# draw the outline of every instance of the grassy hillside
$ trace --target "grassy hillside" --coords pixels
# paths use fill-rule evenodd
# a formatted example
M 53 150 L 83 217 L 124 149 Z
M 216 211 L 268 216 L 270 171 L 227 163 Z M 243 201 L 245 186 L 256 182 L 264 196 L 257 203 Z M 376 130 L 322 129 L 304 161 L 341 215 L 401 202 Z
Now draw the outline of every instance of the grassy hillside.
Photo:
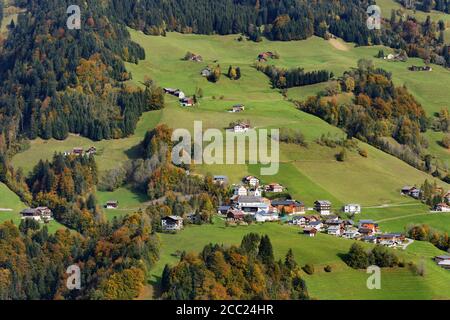
M 7 221 L 13 221 L 17 226 L 20 222 L 20 211 L 27 207 L 22 203 L 19 197 L 14 193 L 4 184 L 0 182 L 0 223 Z M 59 229 L 64 227 L 56 221 L 51 221 L 47 226 L 50 232 L 54 232 Z
M 282 259 L 290 247 L 300 265 L 308 264 L 314 264 L 316 272 L 311 276 L 304 274 L 311 297 L 322 299 L 434 299 L 450 297 L 450 289 L 445 283 L 450 281 L 450 273 L 435 266 L 431 258 L 441 252 L 428 243 L 415 243 L 408 248 L 406 252 L 399 252 L 400 256 L 407 261 L 413 261 L 425 264 L 426 273 L 424 277 L 417 276 L 407 268 L 393 269 L 383 269 L 382 274 L 382 290 L 369 290 L 366 286 L 367 275 L 365 271 L 351 269 L 343 262 L 340 256 L 348 251 L 352 241 L 321 234 L 314 238 L 306 237 L 299 233 L 299 228 L 276 224 L 261 224 L 244 227 L 225 227 L 223 222 L 217 218 L 214 225 L 190 226 L 180 233 L 175 235 L 169 234 L 161 234 L 162 247 L 160 260 L 151 272 L 150 283 L 154 283 L 158 281 L 165 264 L 173 264 L 177 262 L 182 251 L 200 251 L 204 245 L 211 242 L 227 245 L 239 244 L 244 234 L 251 232 L 269 235 L 275 250 L 275 257 Z M 333 269 L 332 273 L 327 273 L 322 269 L 327 265 L 331 265 Z

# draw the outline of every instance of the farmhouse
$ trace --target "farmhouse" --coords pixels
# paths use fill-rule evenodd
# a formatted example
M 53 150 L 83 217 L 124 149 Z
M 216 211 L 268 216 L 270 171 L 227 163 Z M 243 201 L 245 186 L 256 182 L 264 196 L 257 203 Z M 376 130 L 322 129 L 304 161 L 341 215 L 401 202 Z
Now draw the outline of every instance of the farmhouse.
M 321 214 L 322 215 L 330 215 L 331 213 L 331 202 L 327 200 L 318 200 L 314 202 L 315 208 L 315 210 Z
M 449 270 L 450 270 L 450 260 L 446 260 L 439 262 L 438 265 L 439 266 L 442 268 Z
M 450 206 L 445 203 L 440 203 L 436 205 L 435 204 L 434 211 L 439 212 L 450 212 Z
M 241 104 L 237 104 L 233 106 L 231 110 L 232 111 L 230 112 L 237 113 L 241 112 L 245 110 L 245 106 Z
M 262 194 L 260 188 L 254 188 L 256 189 L 252 189 L 248 191 L 248 195 L 250 196 L 254 196 L 258 197 L 262 196 Z
M 167 231 L 177 231 L 182 229 L 183 227 L 183 220 L 181 217 L 171 215 L 173 216 L 167 216 L 161 219 L 161 224 L 162 230 Z
M 399 233 L 388 233 L 386 234 L 379 235 L 375 238 L 377 238 L 377 243 L 382 244 L 380 245 L 394 246 L 397 244 L 398 244 L 405 240 L 405 236 Z
M 227 205 L 223 205 L 218 207 L 218 214 L 226 215 L 231 208 L 231 206 Z
M 277 209 L 280 213 L 284 211 L 287 214 L 300 214 L 305 213 L 305 207 L 304 203 L 293 200 L 273 200 L 271 204 L 271 205 Z
M 425 71 L 429 72 L 433 70 L 432 69 L 430 66 L 414 66 L 414 65 L 407 68 L 411 71 Z
M 234 222 L 239 221 L 243 221 L 244 219 L 245 214 L 244 213 L 242 210 L 232 208 L 232 209 L 229 210 L 227 214 L 227 221 L 230 221 Z
M 259 179 L 253 176 L 246 176 L 243 180 L 243 181 L 251 186 L 255 187 L 259 185 L 260 181 Z
M 86 152 L 86 156 L 87 154 L 88 156 L 92 154 L 96 154 L 97 150 L 95 146 L 91 146 Z
M 361 213 L 361 205 L 357 204 L 348 204 L 343 207 L 343 211 L 346 213 L 354 214 L 358 214 Z
M 180 105 L 184 107 L 189 107 L 194 106 L 195 103 L 193 99 L 191 98 L 180 98 Z
M 108 201 L 107 200 L 106 206 L 105 204 L 106 209 L 117 209 L 118 207 L 118 201 L 112 200 Z
M 416 199 L 419 199 L 421 195 L 422 192 L 419 188 L 410 186 L 406 186 L 402 188 L 401 193 L 403 195 L 407 195 L 412 197 Z
M 33 219 L 38 222 L 45 221 L 43 222 L 48 221 L 52 219 L 52 211 L 47 207 L 39 207 L 35 208 L 31 208 L 25 209 L 20 212 L 22 220 L 23 219 Z
M 315 237 L 317 233 L 317 229 L 316 229 L 312 227 L 307 227 L 303 229 L 303 234 L 304 234 L 310 237 Z
M 248 131 L 251 128 L 249 124 L 244 122 L 240 122 L 240 123 L 234 125 L 234 127 L 232 129 L 234 133 L 244 133 Z
M 213 180 L 214 182 L 222 185 L 223 184 L 227 183 L 228 181 L 228 177 L 223 175 L 215 175 L 213 178 Z
M 248 195 L 248 191 L 246 187 L 241 185 L 239 186 L 235 186 L 234 191 L 234 195 L 240 196 L 244 196 Z
M 270 184 L 266 186 L 266 191 L 269 192 L 280 193 L 284 191 L 283 186 L 282 186 L 277 183 L 270 183 Z

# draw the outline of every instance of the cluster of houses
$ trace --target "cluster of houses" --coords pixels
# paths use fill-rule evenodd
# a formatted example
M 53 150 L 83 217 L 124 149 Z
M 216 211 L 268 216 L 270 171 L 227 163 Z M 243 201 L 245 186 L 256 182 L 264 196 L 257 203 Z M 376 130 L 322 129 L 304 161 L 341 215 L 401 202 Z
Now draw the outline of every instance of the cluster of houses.
M 96 147 L 92 146 L 85 150 L 81 147 L 76 147 L 69 151 L 64 152 L 64 156 L 68 156 L 73 155 L 80 156 L 87 155 L 85 156 L 95 155 L 97 151 Z
M 38 222 L 43 222 L 47 223 L 54 218 L 52 218 L 52 211 L 47 207 L 37 207 L 35 208 L 29 208 L 25 209 L 20 212 L 21 215 L 21 219 L 32 219 Z
M 440 267 L 445 269 L 450 270 L 450 255 L 442 255 L 440 256 L 436 256 L 434 260 Z
M 401 194 L 407 196 L 409 196 L 415 199 L 420 200 L 422 199 L 423 193 L 421 189 L 414 186 L 404 186 L 401 190 Z M 450 212 L 450 205 L 447 204 L 450 203 L 450 192 L 448 192 L 444 194 L 443 198 L 445 202 L 439 203 L 435 205 L 432 209 L 432 212 Z M 441 187 L 440 189 L 441 193 L 443 191 Z
M 315 215 L 308 216 L 300 216 L 293 218 L 290 222 L 290 224 L 297 225 L 303 228 L 303 233 L 308 236 L 313 237 L 319 232 L 323 232 L 327 234 L 348 239 L 359 240 L 370 243 L 375 243 L 390 247 L 395 247 L 402 244 L 405 240 L 405 236 L 399 233 L 381 233 L 377 224 L 372 220 L 361 220 L 356 224 L 351 219 L 341 220 L 338 216 L 332 215 L 325 218 Z
M 193 98 L 189 97 L 186 96 L 184 92 L 179 89 L 169 88 L 164 88 L 164 92 L 167 94 L 174 95 L 172 96 L 178 97 L 179 101 L 181 106 L 186 107 L 190 107 L 195 105 L 195 102 Z
M 425 71 L 429 72 L 432 71 L 432 67 L 428 66 L 414 66 L 414 65 L 407 68 L 411 71 Z

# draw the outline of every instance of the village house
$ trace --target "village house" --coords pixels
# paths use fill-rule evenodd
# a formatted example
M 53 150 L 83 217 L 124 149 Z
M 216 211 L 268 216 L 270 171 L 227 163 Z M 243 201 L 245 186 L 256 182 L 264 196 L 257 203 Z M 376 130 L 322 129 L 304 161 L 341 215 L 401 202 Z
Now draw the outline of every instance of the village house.
M 259 185 L 260 181 L 259 179 L 253 176 L 247 176 L 242 180 L 246 183 L 251 186 L 255 187 Z
M 376 237 L 371 235 L 367 235 L 361 234 L 361 240 L 368 243 L 373 243 L 374 245 L 377 241 L 377 238 Z
M 254 188 L 256 189 L 252 189 L 248 191 L 248 195 L 251 196 L 261 197 L 262 195 L 261 189 L 259 188 Z
M 268 222 L 277 221 L 279 220 L 279 216 L 277 212 L 269 210 L 267 211 L 260 211 L 256 213 L 255 218 L 257 222 Z
M 237 208 L 242 210 L 246 213 L 250 214 L 263 213 L 268 213 L 270 209 L 270 205 L 264 201 L 264 198 L 255 196 L 239 196 L 236 200 L 236 206 Z
M 231 208 L 227 213 L 227 221 L 233 222 L 242 221 L 244 220 L 244 217 L 245 215 L 243 211 L 238 209 Z
M 284 191 L 283 186 L 277 183 L 271 183 L 264 188 L 266 188 L 266 192 L 280 193 Z
M 38 207 L 36 208 L 29 208 L 25 209 L 20 212 L 21 216 L 21 219 L 34 219 L 35 221 L 42 222 L 47 222 L 52 219 L 52 211 L 47 207 Z
M 361 235 L 356 228 L 349 228 L 343 232 L 342 237 L 344 238 L 351 239 L 355 239 L 361 236 Z
M 293 200 L 273 200 L 271 203 L 272 206 L 276 208 L 279 213 L 283 212 L 283 209 L 286 214 L 301 214 L 305 213 L 305 206 L 303 202 L 301 202 Z
M 303 234 L 308 236 L 311 237 L 315 237 L 317 233 L 318 232 L 316 228 L 312 227 L 308 227 L 303 229 Z
M 231 110 L 232 111 L 230 112 L 237 113 L 241 112 L 245 110 L 245 106 L 241 104 L 237 104 L 233 106 Z
M 289 223 L 293 225 L 304 226 L 309 222 L 309 219 L 305 216 L 296 216 L 292 218 L 292 219 Z
M 340 219 L 327 219 L 325 222 L 326 225 L 331 226 L 339 226 L 343 228 L 344 226 L 344 221 Z
M 318 200 L 314 202 L 315 208 L 314 206 L 315 210 L 322 215 L 330 215 L 331 213 L 331 202 L 327 200 Z
M 222 215 L 226 215 L 229 210 L 230 210 L 231 206 L 229 205 L 220 205 L 222 206 L 218 206 L 217 211 L 217 213 Z
M 118 207 L 118 203 L 119 205 L 118 201 L 112 200 L 108 201 L 107 200 L 105 207 L 107 209 L 117 209 Z
M 248 195 L 248 191 L 246 187 L 241 185 L 239 186 L 235 186 L 234 191 L 234 195 L 240 196 L 244 196 Z
M 340 225 L 332 225 L 327 228 L 327 232 L 329 235 L 340 236 L 341 236 L 342 232 L 342 229 Z
M 95 146 L 91 146 L 86 152 L 86 155 L 95 155 L 97 151 L 96 147 Z
M 213 180 L 214 182 L 222 185 L 223 184 L 229 183 L 228 182 L 228 177 L 223 175 L 215 175 L 213 178 Z
M 167 216 L 162 218 L 161 221 L 161 226 L 163 231 L 177 231 L 182 229 L 183 227 L 183 218 L 182 218 L 178 216 L 172 216 L 174 215 L 170 216 Z
M 367 230 L 370 230 L 370 234 L 368 235 L 373 235 L 371 234 L 376 233 L 379 231 L 378 224 L 376 223 L 372 220 L 360 220 L 359 223 L 358 229 L 361 234 L 368 234 Z
M 322 231 L 324 227 L 323 223 L 320 221 L 310 221 L 308 225 L 308 227 L 314 228 L 318 231 Z
M 442 267 L 442 268 L 450 270 L 450 255 L 439 255 L 441 256 L 436 256 L 434 259 L 438 266 Z
M 436 212 L 450 212 L 450 206 L 448 204 L 444 203 L 440 203 L 435 205 L 434 210 Z
M 343 207 L 343 211 L 346 213 L 353 214 L 357 214 L 361 213 L 361 205 L 357 204 L 348 204 Z

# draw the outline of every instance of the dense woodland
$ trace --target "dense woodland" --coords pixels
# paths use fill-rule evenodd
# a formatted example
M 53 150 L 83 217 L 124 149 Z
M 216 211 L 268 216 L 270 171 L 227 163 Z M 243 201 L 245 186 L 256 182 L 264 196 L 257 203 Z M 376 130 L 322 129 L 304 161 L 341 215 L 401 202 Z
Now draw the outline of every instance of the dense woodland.
M 162 274 L 161 287 L 164 299 L 183 300 L 203 299 L 216 300 L 237 299 L 246 300 L 257 299 L 261 300 L 268 299 L 282 300 L 287 299 L 309 299 L 308 293 L 305 282 L 301 277 L 300 269 L 295 260 L 291 249 L 286 255 L 284 261 L 275 261 L 272 245 L 267 235 L 262 236 L 252 233 L 244 236 L 240 247 L 234 246 L 227 248 L 223 246 L 208 244 L 200 254 L 183 254 L 178 264 L 171 268 L 167 264 Z
M 69 132 L 79 133 L 95 140 L 119 138 L 133 133 L 136 123 L 142 112 L 153 109 L 160 109 L 163 105 L 163 93 L 155 86 L 150 86 L 145 90 L 128 87 L 122 83 L 132 77 L 125 69 L 124 61 L 135 63 L 146 56 L 141 47 L 131 41 L 125 26 L 110 19 L 109 11 L 98 1 L 91 1 L 87 4 L 80 4 L 83 13 L 81 25 L 82 30 L 68 30 L 66 26 L 67 15 L 65 10 L 73 2 L 56 0 L 18 1 L 28 12 L 19 15 L 17 22 L 11 30 L 0 51 L 0 151 L 11 148 L 17 140 L 25 137 L 33 139 L 35 137 L 65 139 Z
M 395 0 L 399 3 L 406 7 L 406 8 L 411 9 L 420 10 L 425 12 L 429 12 L 433 10 L 444 12 L 450 14 L 450 1 L 448 0 L 420 0 L 422 1 L 416 0 Z
M 29 220 L 24 220 L 19 227 L 10 222 L 6 222 L 0 225 L 0 299 L 119 299 L 131 299 L 137 296 L 143 285 L 147 271 L 158 258 L 158 238 L 152 233 L 150 220 L 144 215 L 134 214 L 109 223 L 102 223 L 97 226 L 98 234 L 86 236 L 67 230 L 59 230 L 53 235 L 49 234 L 46 227 L 40 228 L 39 223 Z M 68 290 L 66 286 L 67 278 L 66 269 L 73 264 L 79 265 L 81 272 L 81 290 Z

